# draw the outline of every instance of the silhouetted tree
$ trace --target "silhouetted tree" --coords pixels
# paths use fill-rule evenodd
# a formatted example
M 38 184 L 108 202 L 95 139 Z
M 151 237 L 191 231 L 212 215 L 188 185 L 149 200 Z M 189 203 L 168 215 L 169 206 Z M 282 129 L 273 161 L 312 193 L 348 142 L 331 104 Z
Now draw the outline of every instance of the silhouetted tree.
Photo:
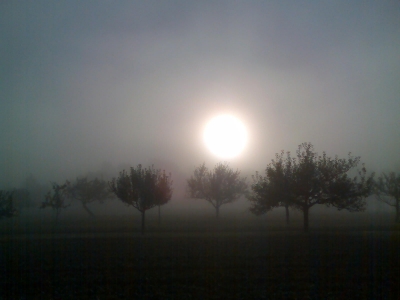
M 68 195 L 73 198 L 79 201 L 84 209 L 90 216 L 94 217 L 94 215 L 87 205 L 97 201 L 97 202 L 102 203 L 107 199 L 111 198 L 113 195 L 109 188 L 107 182 L 101 179 L 96 178 L 90 181 L 86 176 L 82 178 L 77 178 L 73 183 L 68 186 Z
M 194 170 L 194 175 L 187 181 L 188 187 L 188 191 L 191 198 L 199 199 L 203 199 L 209 202 L 216 210 L 216 217 L 219 218 L 219 211 L 221 206 L 233 202 L 246 193 L 247 189 L 246 178 L 241 178 L 238 170 L 234 171 L 225 163 L 220 163 L 215 166 L 214 170 L 208 170 L 204 163 Z
M 360 157 L 353 158 L 350 153 L 348 159 L 339 159 L 337 156 L 333 159 L 327 156 L 324 151 L 321 157 L 315 152 L 311 143 L 304 143 L 298 146 L 297 157 L 292 159 L 289 152 L 282 168 L 291 170 L 291 179 L 287 181 L 286 191 L 281 190 L 283 189 L 280 178 L 282 173 L 275 169 L 279 165 L 270 164 L 269 166 L 274 172 L 270 172 L 270 177 L 266 182 L 267 190 L 273 191 L 268 196 L 275 196 L 288 195 L 287 201 L 293 206 L 303 212 L 304 220 L 304 230 L 308 232 L 309 214 L 309 209 L 315 205 L 320 204 L 336 207 L 339 210 L 345 209 L 352 212 L 363 211 L 366 205 L 365 198 L 371 193 L 373 185 L 373 174 L 367 178 L 365 167 L 358 171 L 358 175 L 353 178 L 349 177 L 348 172 L 359 164 Z M 278 199 L 271 199 L 269 208 L 272 209 L 279 203 Z M 255 189 L 253 199 L 261 199 L 264 201 L 263 193 L 257 198 L 258 189 Z M 262 203 L 260 200 L 260 205 L 262 208 Z
M 13 199 L 13 193 L 12 191 L 8 191 L 0 190 L 0 219 L 5 218 L 12 217 L 16 215 L 17 211 L 14 206 Z
M 61 210 L 67 208 L 70 204 L 66 204 L 66 200 L 68 197 L 68 189 L 70 184 L 67 180 L 63 185 L 60 185 L 56 183 L 52 183 L 52 191 L 49 191 L 45 196 L 45 200 L 40 207 L 41 208 L 43 209 L 49 207 L 53 209 L 55 211 L 56 215 L 55 221 L 57 224 L 59 216 L 61 212 Z
M 158 185 L 158 186 L 156 190 L 156 199 L 158 207 L 158 223 L 160 226 L 161 220 L 161 206 L 167 204 L 170 200 L 172 196 L 172 185 L 171 174 L 166 174 L 164 170 L 163 172 L 159 174 Z
M 276 154 L 276 158 L 268 165 L 265 171 L 265 176 L 261 176 L 257 171 L 253 178 L 253 183 L 251 187 L 252 192 L 247 197 L 251 204 L 250 211 L 255 214 L 258 215 L 264 214 L 276 207 L 284 207 L 286 214 L 286 224 L 289 224 L 289 206 L 293 207 L 292 200 L 293 194 L 289 188 L 293 183 L 294 178 L 293 169 L 293 161 L 290 157 L 290 153 L 288 153 L 285 159 L 283 150 L 280 154 Z
M 383 173 L 378 179 L 375 184 L 375 188 L 374 192 L 378 200 L 386 204 L 395 208 L 396 210 L 395 222 L 398 223 L 400 222 L 400 174 L 396 174 L 395 172 L 391 172 L 388 174 Z
M 153 167 L 143 168 L 140 164 L 135 168 L 131 167 L 130 174 L 124 170 L 120 173 L 118 178 L 113 178 L 110 184 L 111 191 L 124 203 L 137 209 L 141 213 L 142 219 L 142 224 L 141 231 L 143 235 L 145 231 L 145 212 L 155 206 L 160 205 L 169 201 L 172 195 L 172 183 L 170 175 L 166 175 L 165 173 L 155 169 Z

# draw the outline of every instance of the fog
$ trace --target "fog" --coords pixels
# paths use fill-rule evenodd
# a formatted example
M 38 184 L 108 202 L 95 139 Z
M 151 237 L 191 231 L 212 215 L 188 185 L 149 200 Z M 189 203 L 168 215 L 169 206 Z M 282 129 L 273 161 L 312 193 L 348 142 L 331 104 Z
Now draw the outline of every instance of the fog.
M 369 172 L 396 171 L 400 169 L 400 84 L 400 4 L 396 1 L 349 1 L 322 2 L 272 1 L 264 2 L 200 1 L 95 1 L 45 1 L 25 2 L 5 1 L 0 7 L 0 189 L 23 188 L 30 174 L 41 184 L 50 188 L 49 182 L 62 182 L 92 173 L 110 179 L 121 171 L 137 164 L 152 165 L 172 173 L 174 192 L 172 200 L 164 209 L 168 212 L 183 207 L 193 211 L 214 210 L 199 200 L 190 200 L 186 198 L 185 184 L 195 167 L 204 162 L 211 168 L 221 160 L 209 152 L 202 140 L 203 127 L 210 118 L 221 113 L 231 113 L 243 121 L 249 133 L 249 142 L 241 155 L 227 162 L 250 180 L 255 171 L 262 172 L 277 152 L 282 150 L 295 152 L 301 142 L 312 142 L 317 152 L 325 151 L 331 156 L 346 157 L 348 152 L 361 157 Z M 243 199 L 236 204 L 223 206 L 220 212 L 247 212 L 248 203 Z M 115 211 L 127 211 L 122 203 L 114 204 Z M 384 209 L 374 202 L 370 208 Z

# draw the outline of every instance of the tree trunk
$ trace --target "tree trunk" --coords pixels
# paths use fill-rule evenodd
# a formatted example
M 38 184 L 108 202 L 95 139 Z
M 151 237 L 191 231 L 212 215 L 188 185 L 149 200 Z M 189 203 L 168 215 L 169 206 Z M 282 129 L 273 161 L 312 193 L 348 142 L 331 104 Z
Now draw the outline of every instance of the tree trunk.
M 304 219 L 304 232 L 308 232 L 309 226 L 309 207 L 303 207 Z
M 88 208 L 85 203 L 82 203 L 82 205 L 84 209 L 91 217 L 95 217 L 95 216 Z
M 400 223 L 400 199 L 396 199 L 396 223 Z
M 289 209 L 288 205 L 285 206 L 286 214 L 286 225 L 289 225 L 290 221 L 289 220 Z
M 219 206 L 217 206 L 216 209 L 216 218 L 219 219 Z
M 142 215 L 141 230 L 141 234 L 144 235 L 145 231 L 145 211 L 144 209 L 141 213 Z

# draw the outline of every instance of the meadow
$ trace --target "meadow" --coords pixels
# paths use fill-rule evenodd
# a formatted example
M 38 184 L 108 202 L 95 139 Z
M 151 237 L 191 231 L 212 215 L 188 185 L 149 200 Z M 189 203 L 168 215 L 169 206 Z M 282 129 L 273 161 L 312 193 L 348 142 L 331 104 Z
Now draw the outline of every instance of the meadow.
M 312 219 L 309 233 L 302 232 L 301 219 L 293 217 L 290 226 L 283 225 L 281 217 L 225 217 L 216 222 L 215 217 L 200 215 L 186 217 L 170 215 L 163 218 L 160 227 L 155 216 L 147 218 L 147 232 L 143 237 L 140 233 L 139 217 L 133 214 L 118 217 L 100 216 L 94 219 L 84 218 L 62 219 L 54 229 L 51 219 L 12 219 L 4 221 L 0 230 L 0 299 L 400 299 L 399 289 L 400 231 L 391 225 L 391 220 L 383 217 L 377 221 L 365 216 L 355 218 L 321 217 Z

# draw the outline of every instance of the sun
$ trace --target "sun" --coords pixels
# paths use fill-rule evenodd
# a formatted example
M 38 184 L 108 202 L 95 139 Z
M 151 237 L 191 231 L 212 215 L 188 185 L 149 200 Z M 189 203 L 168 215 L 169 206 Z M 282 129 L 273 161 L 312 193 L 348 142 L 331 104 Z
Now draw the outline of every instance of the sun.
M 212 153 L 221 158 L 232 158 L 240 154 L 246 146 L 247 140 L 247 132 L 245 127 L 241 121 L 232 115 L 220 115 L 215 117 L 208 122 L 204 130 L 204 141 L 206 145 Z

